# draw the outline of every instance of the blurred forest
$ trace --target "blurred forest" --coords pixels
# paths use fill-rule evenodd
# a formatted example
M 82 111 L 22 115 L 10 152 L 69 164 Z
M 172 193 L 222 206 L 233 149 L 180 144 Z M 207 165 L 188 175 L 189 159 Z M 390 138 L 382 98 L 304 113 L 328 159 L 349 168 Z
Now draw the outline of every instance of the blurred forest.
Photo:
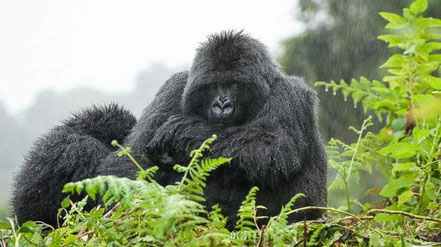
M 378 11 L 399 12 L 410 3 L 410 0 L 373 0 L 369 1 L 357 0 L 299 0 L 299 5 L 295 17 L 305 23 L 306 28 L 304 32 L 284 41 L 282 54 L 279 60 L 283 68 L 287 73 L 303 76 L 310 86 L 317 80 L 324 81 L 357 78 L 363 75 L 369 78 L 380 78 L 381 72 L 378 68 L 390 54 L 385 43 L 375 39 L 380 34 L 385 23 L 378 15 Z M 71 113 L 93 104 L 116 102 L 124 105 L 138 117 L 142 109 L 151 101 L 161 84 L 167 79 L 169 75 L 180 70 L 168 68 L 158 64 L 151 67 L 139 74 L 135 90 L 125 94 L 108 94 L 89 88 L 78 88 L 60 94 L 49 90 L 41 92 L 37 97 L 33 105 L 23 112 L 17 115 L 10 115 L 0 103 L 0 170 L 0 219 L 6 216 L 8 212 L 12 174 L 23 161 L 23 156 L 36 138 L 57 124 Z M 352 101 L 344 102 L 342 98 L 320 90 L 319 94 L 322 103 L 321 110 L 321 121 L 322 137 L 325 142 L 332 137 L 348 141 L 353 141 L 356 136 L 347 129 L 349 125 L 360 126 L 362 121 L 361 108 L 354 108 Z M 441 17 L 441 1 L 434 0 L 429 2 L 428 16 Z M 367 181 L 365 187 L 380 181 Z

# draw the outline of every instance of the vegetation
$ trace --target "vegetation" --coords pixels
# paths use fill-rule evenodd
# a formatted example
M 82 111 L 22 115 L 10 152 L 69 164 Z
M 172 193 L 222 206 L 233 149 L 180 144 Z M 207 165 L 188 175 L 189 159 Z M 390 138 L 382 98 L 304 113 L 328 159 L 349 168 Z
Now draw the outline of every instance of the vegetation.
M 365 78 L 315 83 L 319 86 L 350 99 L 366 113 L 372 113 L 385 125 L 372 131 L 372 116 L 368 116 L 359 128 L 350 127 L 357 135 L 356 142 L 350 144 L 331 138 L 328 147 L 330 163 L 337 175 L 330 185 L 329 191 L 341 190 L 345 196 L 345 204 L 337 208 L 309 207 L 293 209 L 296 199 L 304 195 L 295 195 L 282 209 L 278 216 L 264 217 L 265 209 L 256 204 L 255 196 L 258 188 L 252 188 L 239 209 L 237 222 L 233 231 L 226 229 L 226 220 L 217 204 L 210 209 L 203 206 L 203 190 L 206 178 L 212 170 L 229 161 L 229 158 L 203 159 L 203 152 L 207 150 L 216 137 L 208 139 L 198 150 L 191 152 L 192 160 L 188 166 L 175 165 L 175 170 L 183 174 L 182 180 L 175 185 L 161 186 L 154 181 L 153 176 L 158 168 L 140 169 L 136 180 L 111 176 L 103 176 L 65 185 L 64 191 L 72 193 L 86 193 L 87 197 L 78 203 L 65 198 L 60 213 L 64 219 L 56 230 L 41 222 L 27 222 L 20 226 L 16 225 L 13 219 L 0 223 L 0 245 L 31 246 L 35 245 L 56 246 L 66 245 L 83 246 L 234 246 L 254 245 L 259 246 L 418 246 L 441 245 L 441 107 L 441 79 L 437 76 L 441 71 L 441 19 L 423 17 L 422 13 L 428 8 L 427 0 L 416 0 L 408 8 L 404 8 L 402 15 L 386 12 L 379 13 L 388 23 L 385 28 L 391 32 L 378 37 L 396 51 L 381 67 L 386 70 L 382 81 Z M 374 188 L 367 191 L 374 199 L 369 203 L 362 203 L 351 195 L 351 189 L 363 179 L 370 179 L 366 174 L 374 174 L 375 169 L 388 180 L 382 188 Z M 288 224 L 288 216 L 304 210 L 322 210 L 326 214 L 323 219 Z M 103 205 L 86 212 L 83 208 L 89 198 L 102 200 Z M 121 148 L 119 155 L 126 155 L 138 166 L 130 155 L 130 149 L 113 142 L 112 144 Z M 263 217 L 269 219 L 266 225 L 257 224 Z
M 343 79 L 347 81 L 362 76 L 370 78 L 380 78 L 386 71 L 377 69 L 390 55 L 398 51 L 394 49 L 388 49 L 384 42 L 378 42 L 375 37 L 382 33 L 385 20 L 378 15 L 379 11 L 384 11 L 397 13 L 410 4 L 411 0 L 371 0 L 367 1 L 357 0 L 299 0 L 299 6 L 296 10 L 296 18 L 305 24 L 305 31 L 286 40 L 283 45 L 283 51 L 280 61 L 286 73 L 304 77 L 312 86 L 315 81 L 328 81 L 332 79 Z M 353 109 L 351 99 L 348 99 L 349 104 L 343 104 L 343 97 L 339 95 L 334 96 L 318 88 L 319 97 L 322 101 L 320 123 L 321 132 L 324 139 L 337 138 L 346 142 L 355 141 L 356 136 L 347 131 L 341 131 L 350 126 L 360 126 L 365 118 L 361 107 Z M 430 0 L 425 15 L 437 17 L 441 16 L 441 1 Z M 371 128 L 377 128 L 376 124 Z

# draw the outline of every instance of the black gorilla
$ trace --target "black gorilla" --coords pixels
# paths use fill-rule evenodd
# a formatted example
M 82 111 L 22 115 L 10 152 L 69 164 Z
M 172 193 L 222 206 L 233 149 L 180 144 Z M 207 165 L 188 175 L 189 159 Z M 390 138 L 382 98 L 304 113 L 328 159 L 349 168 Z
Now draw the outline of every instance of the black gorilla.
M 160 184 L 172 184 L 181 176 L 172 169 L 174 163 L 185 164 L 189 162 L 189 153 L 214 133 L 219 137 L 210 150 L 208 157 L 232 157 L 232 161 L 216 170 L 208 180 L 205 192 L 208 206 L 217 203 L 232 223 L 241 202 L 252 186 L 259 186 L 258 203 L 267 206 L 267 215 L 275 215 L 292 196 L 302 191 L 307 197 L 297 201 L 296 207 L 309 205 L 324 206 L 326 202 L 326 156 L 319 136 L 316 115 L 317 98 L 315 92 L 306 86 L 300 78 L 284 76 L 272 60 L 263 44 L 241 32 L 223 32 L 211 36 L 198 50 L 190 71 L 176 74 L 163 85 L 153 101 L 145 110 L 137 123 L 130 113 L 117 106 L 95 107 L 76 115 L 38 140 L 15 179 L 13 203 L 15 214 L 20 222 L 27 220 L 40 220 L 54 225 L 56 221 L 56 212 L 64 195 L 60 192 L 64 183 L 101 175 L 115 175 L 134 178 L 137 168 L 125 157 L 118 157 L 109 145 L 112 139 L 123 141 L 125 146 L 131 146 L 136 159 L 145 167 L 155 163 L 160 169 L 155 177 Z M 317 210 L 294 215 L 290 220 L 313 219 L 321 216 Z

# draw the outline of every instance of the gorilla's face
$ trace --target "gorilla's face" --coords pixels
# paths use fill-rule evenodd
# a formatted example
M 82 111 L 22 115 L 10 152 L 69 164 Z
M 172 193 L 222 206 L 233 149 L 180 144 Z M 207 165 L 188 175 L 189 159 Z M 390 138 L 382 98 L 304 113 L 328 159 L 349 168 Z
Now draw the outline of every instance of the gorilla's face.
M 239 82 L 228 82 L 226 83 L 211 83 L 208 91 L 207 98 L 208 102 L 206 112 L 206 117 L 210 123 L 223 123 L 227 124 L 236 125 L 240 124 L 244 121 L 247 114 L 248 97 L 244 85 Z
M 242 125 L 246 120 L 248 113 L 249 97 L 247 88 L 245 83 L 234 81 L 211 81 L 209 82 L 205 82 L 192 96 L 192 102 L 197 103 L 192 105 L 192 113 L 205 118 L 209 123 L 218 124 L 222 124 L 230 126 Z

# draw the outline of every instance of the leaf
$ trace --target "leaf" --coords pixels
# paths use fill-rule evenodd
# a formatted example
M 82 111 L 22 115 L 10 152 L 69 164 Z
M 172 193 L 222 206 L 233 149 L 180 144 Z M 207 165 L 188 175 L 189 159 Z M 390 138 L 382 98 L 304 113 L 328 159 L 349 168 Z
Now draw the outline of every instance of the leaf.
M 394 166 L 392 170 L 392 172 L 396 173 L 397 172 L 405 172 L 409 171 L 414 168 L 416 168 L 416 163 L 414 162 L 407 162 L 405 163 L 400 163 Z
M 22 224 L 22 225 L 18 230 L 19 232 L 24 233 L 31 233 L 33 232 L 33 228 L 37 227 L 36 226 L 36 223 L 33 221 L 26 221 L 26 222 Z
M 406 118 L 402 117 L 404 118 L 398 118 L 393 120 L 391 124 L 392 129 L 395 131 L 401 131 L 403 130 L 406 123 Z
M 398 68 L 402 67 L 407 64 L 408 64 L 408 60 L 405 56 L 398 54 L 391 56 L 384 64 L 379 67 L 382 68 Z
M 402 194 L 398 196 L 398 205 L 399 207 L 403 205 L 403 204 L 407 202 L 411 199 L 413 195 L 412 191 L 408 190 L 402 193 Z
M 408 40 L 404 37 L 400 36 L 397 35 L 390 34 L 386 35 L 382 35 L 378 36 L 378 39 L 382 40 L 388 43 L 389 43 L 389 47 L 394 47 L 406 42 Z
M 422 13 L 423 12 L 427 9 L 427 0 L 417 0 L 410 5 L 410 9 L 413 13 L 418 14 Z
M 428 78 L 430 86 L 434 89 L 439 90 L 441 90 L 441 78 L 436 77 L 432 76 L 429 76 Z
M 401 24 L 406 23 L 406 19 L 401 16 L 397 14 L 386 12 L 381 12 L 378 14 L 386 20 L 393 24 Z
M 428 18 L 418 18 L 415 22 L 414 24 L 417 28 L 422 29 L 434 27 L 441 27 L 441 21 L 440 19 Z
M 420 143 L 430 136 L 431 134 L 430 130 L 426 129 L 421 129 L 417 127 L 416 126 L 413 130 L 413 132 L 414 140 L 418 143 Z
M 437 208 L 438 207 L 437 203 L 433 202 L 430 202 L 426 207 L 426 209 L 431 210 L 433 210 Z
M 441 50 L 441 42 L 430 42 L 432 43 L 427 43 L 426 46 L 426 50 L 427 48 L 428 52 L 431 52 L 437 50 Z
M 399 215 L 393 215 L 382 213 L 380 213 L 375 216 L 374 220 L 378 222 L 386 222 L 395 221 L 403 217 Z M 385 246 L 383 245 L 372 245 L 375 246 Z
M 8 224 L 4 222 L 1 222 L 0 220 L 0 229 L 11 229 L 11 226 Z
M 425 191 L 424 195 L 428 197 L 431 200 L 435 200 L 435 197 L 437 189 L 436 189 L 434 184 L 432 182 L 428 182 L 425 187 Z
M 374 232 L 372 232 L 370 237 L 369 240 L 369 246 L 375 246 L 373 247 L 380 246 L 384 246 L 384 240 L 378 233 Z M 378 216 L 377 214 L 377 216 L 376 219 Z
M 70 204 L 70 196 L 68 196 L 64 198 L 61 203 L 62 208 L 68 208 Z
M 418 145 L 412 144 L 410 143 L 403 142 L 399 143 L 396 143 L 385 147 L 377 151 L 380 155 L 387 156 L 398 159 L 404 158 L 408 158 L 413 157 L 418 149 Z
M 403 177 L 399 177 L 401 178 L 394 179 L 389 181 L 383 188 L 380 192 L 380 195 L 384 197 L 392 197 L 397 195 L 397 191 L 402 188 L 409 187 L 414 184 L 414 180 L 409 178 Z

